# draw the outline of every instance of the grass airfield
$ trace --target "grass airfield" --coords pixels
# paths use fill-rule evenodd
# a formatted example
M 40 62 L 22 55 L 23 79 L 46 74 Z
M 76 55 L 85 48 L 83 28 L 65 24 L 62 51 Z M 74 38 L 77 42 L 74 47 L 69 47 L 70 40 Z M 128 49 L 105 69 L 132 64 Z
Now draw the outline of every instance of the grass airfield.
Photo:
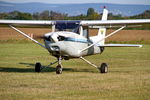
M 13 43 L 7 42 L 9 43 L 1 43 L 0 46 L 0 100 L 93 100 L 149 100 L 150 96 L 150 45 L 146 45 L 142 48 L 105 48 L 105 51 L 100 55 L 96 55 L 87 57 L 85 58 L 98 65 L 103 62 L 107 62 L 109 66 L 109 72 L 106 74 L 99 74 L 98 70 L 79 59 L 75 59 L 67 61 L 62 61 L 63 67 L 64 67 L 63 74 L 59 75 L 55 74 L 55 64 L 50 68 L 45 69 L 40 73 L 34 73 L 34 65 L 36 62 L 40 62 L 44 65 L 48 65 L 51 61 L 57 60 L 54 57 L 50 56 L 48 52 L 39 46 L 33 43 L 27 42 L 29 43 Z

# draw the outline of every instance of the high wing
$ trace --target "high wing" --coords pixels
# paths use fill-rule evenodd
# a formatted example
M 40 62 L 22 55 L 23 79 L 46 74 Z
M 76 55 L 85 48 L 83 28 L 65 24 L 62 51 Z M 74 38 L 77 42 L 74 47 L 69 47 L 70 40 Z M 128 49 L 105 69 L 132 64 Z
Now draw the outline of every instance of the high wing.
M 80 25 L 85 26 L 97 25 L 98 26 L 106 26 L 111 25 L 109 26 L 118 25 L 127 25 L 125 26 L 130 25 L 141 25 L 150 24 L 150 19 L 135 19 L 133 20 L 98 20 L 86 21 L 82 21 L 81 20 Z
M 51 25 L 55 23 L 54 21 L 38 20 L 0 20 L 0 24 L 9 25 L 34 25 L 32 26 L 38 25 L 42 26 Z
M 78 21 L 81 26 L 88 26 L 95 25 L 100 26 L 113 25 L 111 26 L 116 25 L 137 25 L 150 24 L 150 19 L 137 19 L 133 20 L 90 20 L 92 21 L 84 20 L 83 21 L 79 20 Z M 43 25 L 41 26 L 46 25 L 52 25 L 56 23 L 57 21 L 53 20 L 49 21 L 51 20 L 0 20 L 0 24 L 4 24 L 11 25 L 9 24 L 14 25 Z M 69 20 L 62 20 L 63 23 L 64 22 L 71 22 L 71 20 L 67 21 Z M 60 23 L 61 21 L 61 20 L 59 21 Z
M 129 25 L 143 25 L 148 24 L 149 26 L 150 22 L 150 19 L 136 19 L 134 20 L 93 20 L 89 21 L 85 20 L 81 21 L 66 20 L 54 21 L 36 20 L 0 20 L 0 24 L 5 25 L 5 24 L 8 25 L 29 25 L 33 26 L 31 25 L 35 26 L 39 25 L 40 26 L 47 26 L 54 25 L 59 22 L 65 23 L 76 22 L 78 22 L 75 24 L 83 26 L 111 26 L 109 27 L 113 26 L 118 25 L 122 27 L 117 30 L 113 32 L 111 33 L 113 34 L 110 34 L 102 39 L 99 40 L 95 43 L 81 50 L 81 52 L 93 46 L 94 45 L 95 45 L 99 42 L 115 34 L 116 33 Z M 106 45 L 109 46 L 115 46 L 113 45 Z

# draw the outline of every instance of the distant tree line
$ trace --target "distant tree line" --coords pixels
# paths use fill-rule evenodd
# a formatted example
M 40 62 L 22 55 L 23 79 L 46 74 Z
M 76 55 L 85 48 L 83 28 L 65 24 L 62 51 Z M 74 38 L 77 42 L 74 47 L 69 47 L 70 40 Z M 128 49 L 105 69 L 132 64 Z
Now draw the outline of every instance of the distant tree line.
M 32 14 L 30 13 L 26 13 L 18 11 L 14 11 L 7 13 L 0 13 L 0 19 L 10 19 L 25 20 L 100 20 L 102 16 L 102 14 L 100 14 L 93 9 L 94 8 L 90 8 L 87 10 L 87 14 L 85 15 L 83 14 L 75 16 L 68 16 L 68 14 L 62 13 L 46 10 L 42 12 L 37 12 Z M 108 19 L 112 20 L 110 19 L 146 19 L 150 18 L 150 10 L 147 10 L 142 13 L 138 15 L 132 16 L 128 16 L 128 17 L 120 15 L 121 14 L 117 15 L 113 15 L 112 13 L 109 13 L 108 18 Z
M 69 15 L 65 14 L 64 14 L 52 11 L 44 10 L 46 11 L 40 12 L 42 13 L 37 12 L 32 14 L 28 13 L 18 12 L 20 11 L 14 11 L 7 13 L 0 13 L 0 19 L 11 19 L 26 20 L 55 20 L 64 19 Z

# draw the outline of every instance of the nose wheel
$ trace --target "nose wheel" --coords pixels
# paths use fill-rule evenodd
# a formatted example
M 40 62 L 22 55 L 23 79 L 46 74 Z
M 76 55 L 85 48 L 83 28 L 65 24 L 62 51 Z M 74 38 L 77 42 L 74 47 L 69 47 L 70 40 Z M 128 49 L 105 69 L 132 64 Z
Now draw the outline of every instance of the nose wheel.
M 56 68 L 56 74 L 62 74 L 62 69 L 61 65 L 57 65 Z

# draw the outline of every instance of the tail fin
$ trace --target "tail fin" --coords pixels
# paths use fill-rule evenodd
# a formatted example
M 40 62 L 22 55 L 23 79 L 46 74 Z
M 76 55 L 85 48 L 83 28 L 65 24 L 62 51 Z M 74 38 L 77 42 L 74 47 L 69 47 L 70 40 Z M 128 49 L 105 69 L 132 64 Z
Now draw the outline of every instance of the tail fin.
M 102 18 L 101 20 L 107 20 L 108 15 L 108 11 L 104 6 Z
M 106 34 L 106 28 L 102 26 L 100 28 L 99 26 L 98 34 L 95 36 L 91 36 L 90 39 L 94 42 L 92 43 L 96 43 L 98 39 L 99 40 L 100 40 L 104 38 Z M 101 20 L 107 20 L 108 14 L 108 10 L 104 7 L 102 18 Z M 97 43 L 97 45 L 104 45 L 105 41 L 105 40 L 100 41 L 102 42 Z
M 101 39 L 105 37 L 106 33 L 106 28 L 104 27 L 100 27 L 98 31 L 98 35 L 99 39 Z M 101 20 L 107 20 L 108 16 L 108 11 L 104 6 L 102 18 Z M 100 42 L 99 45 L 104 45 L 105 41 L 106 40 L 104 40 Z

